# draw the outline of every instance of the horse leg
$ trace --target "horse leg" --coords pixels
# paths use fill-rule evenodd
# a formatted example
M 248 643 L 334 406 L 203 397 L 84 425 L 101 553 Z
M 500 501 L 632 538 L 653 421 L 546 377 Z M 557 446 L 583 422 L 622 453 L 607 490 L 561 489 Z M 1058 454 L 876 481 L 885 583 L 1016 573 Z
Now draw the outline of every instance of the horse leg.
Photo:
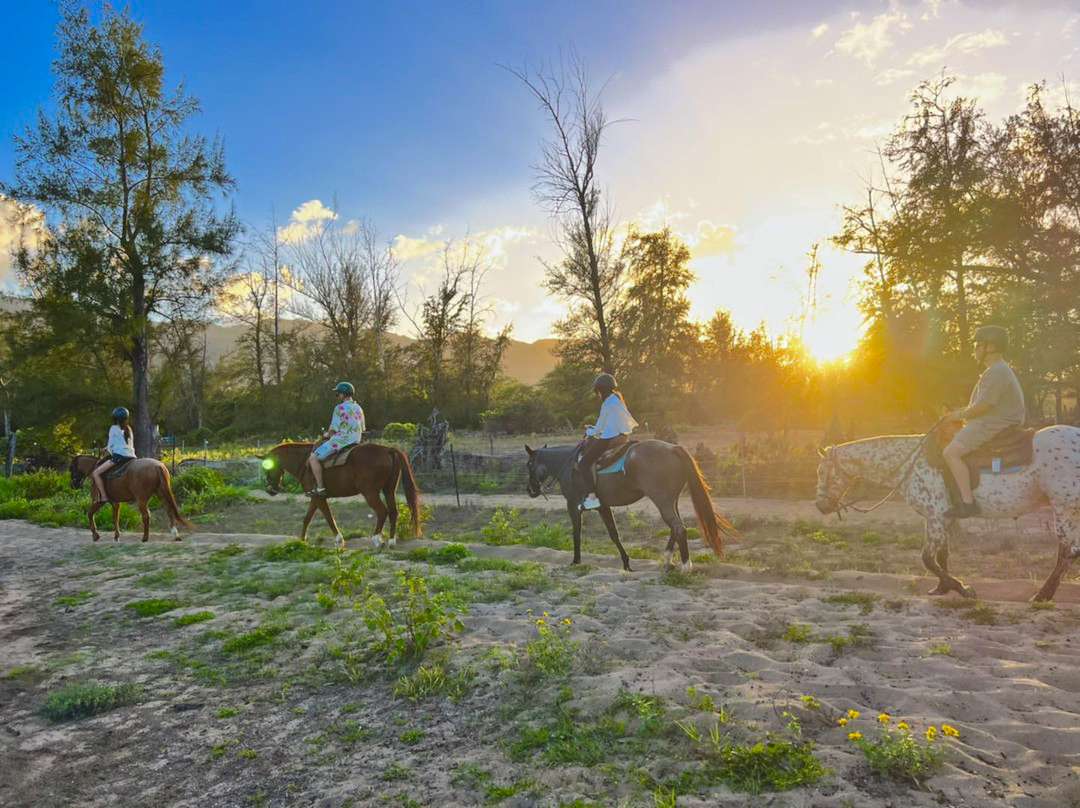
M 944 595 L 954 590 L 966 598 L 975 598 L 974 589 L 965 585 L 961 580 L 953 576 L 948 570 L 948 528 L 943 520 L 935 519 L 928 519 L 926 525 L 925 541 L 922 553 L 923 564 L 930 572 L 938 577 L 938 585 L 927 593 L 931 595 Z
M 630 561 L 629 557 L 621 543 L 616 523 L 611 508 L 607 506 L 604 506 L 599 509 L 599 513 L 608 531 L 609 536 L 615 545 L 619 553 L 622 563 L 623 570 L 627 572 L 631 572 Z
M 114 502 L 112 505 L 112 511 L 114 534 L 114 541 L 119 541 L 120 533 L 119 527 L 120 513 L 120 503 Z
M 388 514 L 388 509 L 383 503 L 379 497 L 378 492 L 372 493 L 364 490 L 363 494 L 369 506 L 375 512 L 376 518 L 376 522 L 375 529 L 371 537 L 371 542 L 376 549 L 380 548 L 384 542 L 382 535 L 382 530 Z
M 149 536 L 150 515 L 146 500 L 142 499 L 138 499 L 138 506 L 142 520 L 143 528 L 143 537 L 142 542 L 144 543 L 148 542 Z
M 578 507 L 579 501 L 576 499 L 572 501 L 568 497 L 567 502 L 567 509 L 572 524 L 573 540 L 573 554 L 572 565 L 581 564 L 581 543 L 582 513 Z
M 1031 598 L 1031 602 L 1040 602 L 1052 600 L 1063 576 L 1071 565 L 1072 561 L 1080 555 L 1080 512 L 1064 513 L 1055 508 L 1055 531 L 1059 540 L 1058 554 L 1055 565 L 1051 573 L 1035 595 Z
M 657 506 L 661 516 L 670 531 L 667 553 L 667 564 L 671 565 L 671 551 L 674 544 L 678 543 L 682 572 L 689 572 L 692 568 L 692 563 L 690 559 L 686 533 L 686 529 L 673 503 L 665 506 Z
M 383 489 L 383 496 L 388 514 L 389 524 L 389 539 L 388 544 L 392 547 L 396 545 L 396 531 L 399 514 L 396 497 L 396 484 L 387 483 Z
M 306 542 L 307 531 L 310 523 L 315 513 L 318 509 L 317 501 L 314 497 L 309 500 L 309 506 L 306 514 L 303 520 L 301 532 L 299 539 L 303 542 Z
M 98 499 L 93 501 L 92 501 L 87 513 L 94 542 L 99 541 L 100 535 L 96 527 L 95 516 L 98 510 L 105 504 L 104 500 Z
M 330 508 L 329 502 L 327 498 L 319 497 L 313 500 L 323 515 L 336 538 L 338 543 L 338 548 L 344 550 L 346 545 L 345 539 L 338 526 Z

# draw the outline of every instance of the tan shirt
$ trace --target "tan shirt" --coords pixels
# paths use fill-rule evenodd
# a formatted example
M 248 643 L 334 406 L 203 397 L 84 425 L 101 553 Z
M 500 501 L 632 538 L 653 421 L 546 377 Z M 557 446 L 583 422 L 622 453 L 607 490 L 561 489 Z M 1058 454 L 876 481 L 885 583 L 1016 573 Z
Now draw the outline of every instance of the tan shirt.
M 1026 418 L 1026 410 L 1021 386 L 1013 370 L 1003 359 L 998 359 L 986 368 L 981 375 L 970 397 L 968 408 L 979 406 L 989 406 L 989 410 L 978 416 L 967 420 L 999 424 L 1003 427 L 1023 424 Z

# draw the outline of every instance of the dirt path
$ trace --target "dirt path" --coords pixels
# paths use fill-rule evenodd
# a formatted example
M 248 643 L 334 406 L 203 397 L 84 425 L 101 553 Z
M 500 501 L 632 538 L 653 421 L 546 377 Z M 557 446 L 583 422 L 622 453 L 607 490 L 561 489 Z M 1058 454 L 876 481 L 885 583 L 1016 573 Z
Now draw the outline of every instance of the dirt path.
M 524 757 L 509 754 L 513 744 L 552 718 L 559 687 L 568 686 L 582 727 L 629 692 L 659 699 L 670 715 L 709 725 L 688 703 L 688 686 L 722 704 L 742 732 L 783 732 L 779 710 L 795 710 L 823 763 L 834 772 L 816 785 L 755 799 L 720 786 L 679 795 L 678 806 L 771 805 L 777 808 L 938 806 L 1060 808 L 1080 799 L 1080 646 L 1073 641 L 1079 624 L 1080 585 L 1063 584 L 1058 609 L 1035 611 L 1016 601 L 1030 593 L 1030 581 L 972 581 L 988 601 L 977 610 L 945 607 L 965 604 L 912 595 L 929 587 L 929 579 L 865 572 L 834 572 L 827 581 L 777 580 L 739 565 L 705 564 L 691 577 L 663 578 L 655 562 L 635 559 L 636 573 L 622 574 L 611 556 L 587 556 L 585 569 L 571 570 L 562 551 L 526 546 L 469 545 L 474 557 L 545 564 L 546 574 L 507 599 L 473 604 L 457 651 L 477 672 L 472 688 L 460 703 L 437 698 L 415 703 L 392 696 L 393 677 L 369 671 L 355 680 L 322 678 L 339 660 L 323 653 L 342 641 L 310 597 L 260 594 L 272 571 L 251 552 L 285 536 L 194 533 L 177 545 L 158 533 L 144 546 L 133 535 L 92 546 L 85 531 L 46 528 L 11 521 L 0 524 L 0 805 L 150 805 L 199 806 L 481 805 L 501 800 L 507 806 L 652 805 L 652 786 L 641 787 L 641 771 L 662 782 L 693 761 L 683 732 L 655 736 L 641 758 L 626 757 L 629 738 L 606 750 L 603 765 L 553 764 L 542 746 Z M 834 719 L 849 708 L 863 713 L 855 725 L 872 737 L 879 710 L 922 727 L 946 722 L 960 728 L 944 769 L 919 790 L 875 777 Z M 544 611 L 571 618 L 583 656 L 568 679 L 523 688 L 516 669 L 487 661 L 521 653 L 534 634 L 533 619 Z M 79 721 L 52 725 L 38 711 L 47 691 L 85 678 L 141 683 L 141 702 Z M 231 665 L 232 658 L 206 649 L 287 614 L 287 641 L 268 647 L 251 679 L 218 684 L 184 659 Z M 123 604 L 139 598 L 172 596 L 192 605 L 160 617 L 137 620 Z M 214 585 L 202 572 L 212 553 L 234 544 L 225 557 L 248 563 Z M 183 629 L 173 627 L 174 615 L 210 609 L 212 621 Z M 443 546 L 421 539 L 402 543 L 397 550 Z M 823 705 L 810 711 L 799 706 L 804 693 Z M 345 613 L 338 627 L 359 625 Z

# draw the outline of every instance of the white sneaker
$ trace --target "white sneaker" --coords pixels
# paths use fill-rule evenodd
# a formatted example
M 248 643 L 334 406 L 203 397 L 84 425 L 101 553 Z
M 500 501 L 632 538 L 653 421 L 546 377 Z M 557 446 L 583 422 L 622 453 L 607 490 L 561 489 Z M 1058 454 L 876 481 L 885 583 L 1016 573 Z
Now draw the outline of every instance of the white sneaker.
M 589 494 L 584 500 L 581 505 L 581 510 L 593 510 L 601 507 L 601 503 L 595 494 Z

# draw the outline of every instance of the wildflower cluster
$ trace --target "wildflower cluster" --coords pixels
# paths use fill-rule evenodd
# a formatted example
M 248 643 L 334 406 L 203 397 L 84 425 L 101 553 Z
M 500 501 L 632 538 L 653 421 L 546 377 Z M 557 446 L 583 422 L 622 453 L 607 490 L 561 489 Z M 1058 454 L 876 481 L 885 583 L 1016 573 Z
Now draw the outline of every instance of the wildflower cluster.
M 540 674 L 551 677 L 559 677 L 567 675 L 573 666 L 573 661 L 578 645 L 571 637 L 573 621 L 570 617 L 555 619 L 546 611 L 534 621 L 537 636 L 526 644 L 526 654 L 529 661 Z
M 946 750 L 938 739 L 939 734 L 947 738 L 960 738 L 960 731 L 948 724 L 930 725 L 921 733 L 915 733 L 907 721 L 901 720 L 893 723 L 893 718 L 888 712 L 881 712 L 876 716 L 877 734 L 875 739 L 866 738 L 863 732 L 851 723 L 861 718 L 860 712 L 850 708 L 846 714 L 837 719 L 837 725 L 848 730 L 847 738 L 861 750 L 872 770 L 880 774 L 897 779 L 910 780 L 918 784 L 937 770 L 943 762 Z

